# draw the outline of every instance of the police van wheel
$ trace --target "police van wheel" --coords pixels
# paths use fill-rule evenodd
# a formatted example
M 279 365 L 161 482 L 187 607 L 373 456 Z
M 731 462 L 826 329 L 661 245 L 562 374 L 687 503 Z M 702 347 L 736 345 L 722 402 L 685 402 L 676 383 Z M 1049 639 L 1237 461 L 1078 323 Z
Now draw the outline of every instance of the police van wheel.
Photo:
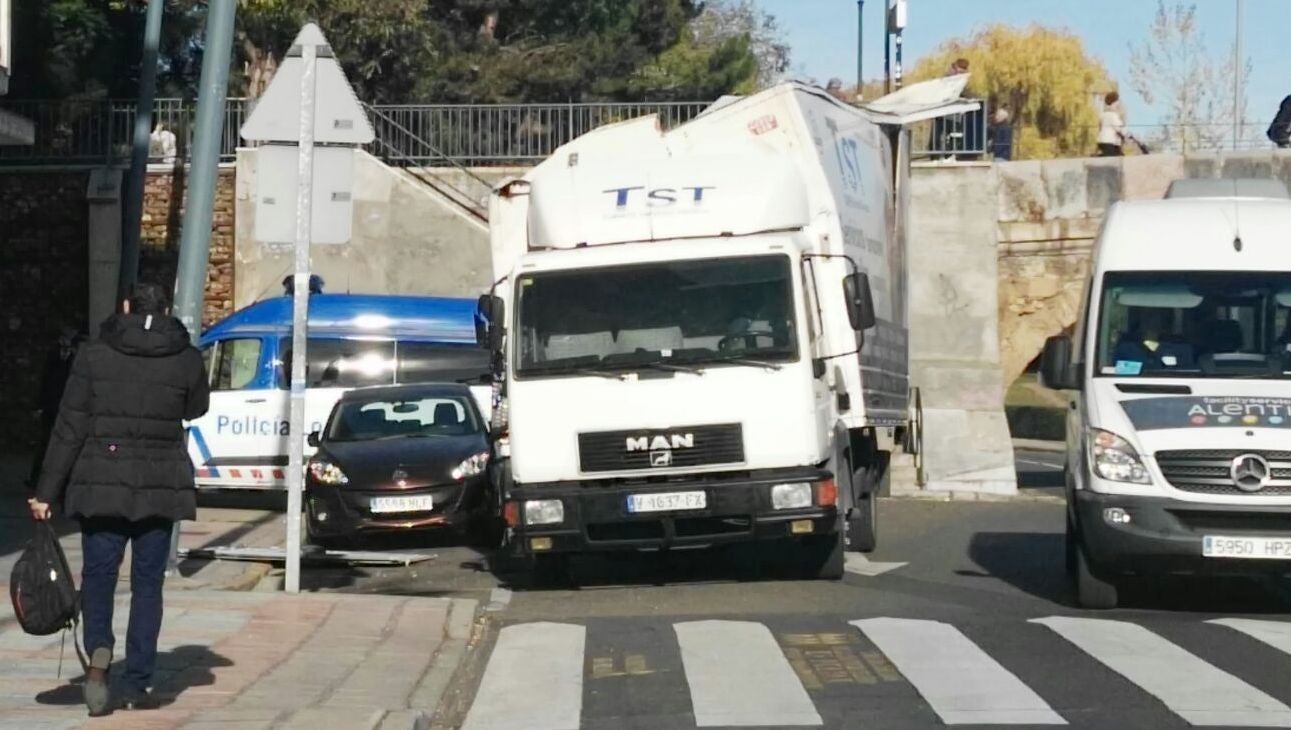
M 1084 549 L 1078 545 L 1076 552 L 1076 574 L 1075 579 L 1078 604 L 1085 609 L 1104 610 L 1116 608 L 1118 604 L 1118 590 L 1114 583 L 1097 576 L 1092 570 Z

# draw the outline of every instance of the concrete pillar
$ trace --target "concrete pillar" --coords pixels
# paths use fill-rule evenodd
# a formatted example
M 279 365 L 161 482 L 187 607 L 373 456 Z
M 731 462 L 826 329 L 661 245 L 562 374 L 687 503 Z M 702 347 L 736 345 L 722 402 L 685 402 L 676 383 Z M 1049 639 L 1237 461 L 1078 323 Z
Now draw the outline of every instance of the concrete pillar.
M 120 169 L 102 168 L 91 171 L 87 188 L 88 216 L 88 320 L 90 338 L 97 337 L 100 323 L 113 313 L 117 306 L 117 288 L 121 256 L 122 210 L 122 193 L 123 173 Z
M 1003 406 L 1003 388 L 998 337 L 997 192 L 998 180 L 991 165 L 959 165 L 915 168 L 912 178 L 910 230 L 910 329 L 913 381 L 922 390 L 924 409 L 924 459 L 929 491 L 961 491 L 1012 494 L 1017 488 L 1012 445 Z

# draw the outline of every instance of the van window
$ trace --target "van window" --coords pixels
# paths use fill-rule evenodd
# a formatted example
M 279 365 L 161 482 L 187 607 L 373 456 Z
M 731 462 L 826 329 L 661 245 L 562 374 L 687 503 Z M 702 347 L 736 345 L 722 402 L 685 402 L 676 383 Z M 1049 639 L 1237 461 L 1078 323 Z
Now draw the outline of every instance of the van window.
M 226 340 L 219 342 L 216 351 L 216 362 L 211 384 L 213 390 L 236 390 L 248 387 L 254 380 L 258 372 L 261 359 L 262 342 L 257 338 Z
M 398 383 L 450 382 L 473 383 L 486 383 L 490 372 L 490 353 L 485 349 L 473 346 L 455 346 L 432 343 L 410 342 L 398 342 L 397 347 L 397 368 L 396 377 Z
M 308 341 L 307 353 L 306 378 L 308 387 L 332 387 L 347 388 L 394 384 L 394 341 L 369 341 L 334 339 L 312 339 Z M 284 338 L 280 346 L 284 354 L 279 371 L 279 383 L 281 388 L 290 388 L 292 355 L 290 339 Z

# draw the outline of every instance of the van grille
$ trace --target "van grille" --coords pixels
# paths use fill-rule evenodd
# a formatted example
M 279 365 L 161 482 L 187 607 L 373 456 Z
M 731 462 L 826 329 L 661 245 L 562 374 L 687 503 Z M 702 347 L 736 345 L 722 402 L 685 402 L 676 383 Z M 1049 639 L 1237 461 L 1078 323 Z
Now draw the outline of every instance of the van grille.
M 1176 450 L 1157 452 L 1155 456 L 1158 465 L 1167 481 L 1175 488 L 1185 492 L 1219 495 L 1259 496 L 1282 496 L 1291 495 L 1291 452 L 1282 451 L 1220 450 Z M 1231 462 L 1239 456 L 1252 453 L 1261 455 L 1268 461 L 1272 471 L 1270 483 L 1258 492 L 1246 492 L 1234 484 L 1230 471 Z
M 582 433 L 578 435 L 580 469 L 583 473 L 680 468 L 698 466 L 740 464 L 745 460 L 742 426 L 738 423 L 679 427 L 667 429 L 647 429 Z

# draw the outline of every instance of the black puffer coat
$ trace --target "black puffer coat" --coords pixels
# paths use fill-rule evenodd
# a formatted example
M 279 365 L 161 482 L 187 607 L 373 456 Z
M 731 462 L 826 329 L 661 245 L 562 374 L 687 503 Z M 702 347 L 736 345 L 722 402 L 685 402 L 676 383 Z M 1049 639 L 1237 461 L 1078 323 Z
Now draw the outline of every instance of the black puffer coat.
M 194 472 L 186 452 L 185 435 L 181 420 L 199 418 L 208 409 L 209 391 L 201 355 L 190 343 L 187 329 L 174 317 L 118 314 L 103 322 L 99 340 L 79 348 L 63 396 L 37 488 L 37 499 L 51 503 L 63 502 L 65 515 L 80 517 L 115 516 L 136 520 L 157 516 L 177 520 L 195 517 Z

